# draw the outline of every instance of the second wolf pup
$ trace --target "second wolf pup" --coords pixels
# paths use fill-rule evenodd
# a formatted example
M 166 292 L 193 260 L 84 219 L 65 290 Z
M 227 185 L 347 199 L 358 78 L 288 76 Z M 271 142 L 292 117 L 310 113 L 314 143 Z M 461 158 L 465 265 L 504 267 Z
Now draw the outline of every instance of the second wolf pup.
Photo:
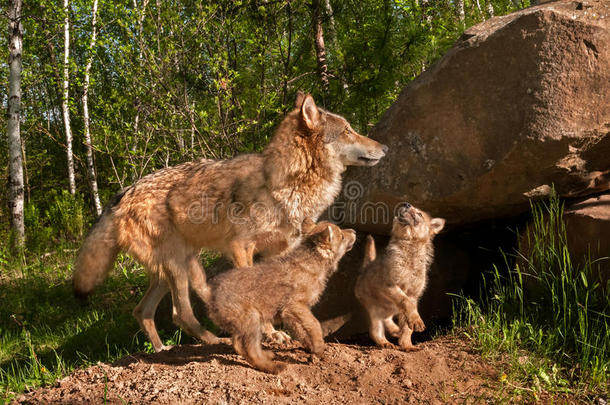
M 312 354 L 320 355 L 325 349 L 320 323 L 309 310 L 317 301 L 324 289 L 328 278 L 337 268 L 339 260 L 354 245 L 356 231 L 349 229 L 342 230 L 337 226 L 328 222 L 321 222 L 311 228 L 301 245 L 285 255 L 263 261 L 251 267 L 235 268 L 210 280 L 212 295 L 210 302 L 209 315 L 213 321 L 223 329 L 231 333 L 233 345 L 237 353 L 245 357 L 255 368 L 270 373 L 277 373 L 285 368 L 285 363 L 272 361 L 273 354 L 263 350 L 261 344 L 263 323 L 270 322 L 277 314 Z
M 444 228 L 445 220 L 441 218 L 435 218 L 405 202 L 399 209 L 398 214 L 394 219 L 391 238 L 384 255 L 376 259 L 376 252 L 373 238 L 369 235 L 367 239 L 363 269 L 356 283 L 355 294 L 366 310 L 369 317 L 369 334 L 376 344 L 383 347 L 394 346 L 385 338 L 385 331 L 399 338 L 399 346 L 405 350 L 415 350 L 411 338 L 412 331 L 423 331 L 425 326 L 417 310 L 417 304 L 426 286 L 428 270 L 433 258 L 433 238 Z M 393 322 L 394 315 L 398 315 L 399 326 Z

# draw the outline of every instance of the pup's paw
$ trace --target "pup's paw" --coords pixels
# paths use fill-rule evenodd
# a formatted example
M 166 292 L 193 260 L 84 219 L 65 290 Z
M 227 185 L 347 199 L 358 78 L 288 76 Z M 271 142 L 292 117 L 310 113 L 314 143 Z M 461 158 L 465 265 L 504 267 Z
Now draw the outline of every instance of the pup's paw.
M 320 344 L 317 344 L 313 347 L 310 350 L 311 353 L 317 356 L 322 356 L 326 348 L 326 344 L 322 343 L 318 343 Z
M 159 348 L 154 350 L 157 352 L 167 351 L 172 349 L 175 346 L 171 345 L 163 345 Z
M 419 332 L 421 332 L 425 330 L 425 325 L 423 321 L 419 315 L 417 315 L 413 317 L 408 321 L 411 323 L 411 327 L 414 331 Z
M 391 349 L 395 349 L 396 347 L 397 346 L 388 341 L 386 341 L 379 344 L 377 345 L 383 348 Z
M 421 348 L 417 346 L 415 346 L 411 344 L 407 345 L 405 345 L 401 346 L 401 350 L 405 351 L 406 352 L 412 352 L 421 350 Z
M 287 368 L 287 364 L 283 362 L 273 362 L 273 363 L 269 370 L 264 370 L 272 374 L 278 374 Z
M 274 330 L 271 334 L 267 336 L 267 340 L 268 340 L 273 343 L 282 344 L 289 343 L 292 339 L 288 334 L 282 331 L 276 330 Z

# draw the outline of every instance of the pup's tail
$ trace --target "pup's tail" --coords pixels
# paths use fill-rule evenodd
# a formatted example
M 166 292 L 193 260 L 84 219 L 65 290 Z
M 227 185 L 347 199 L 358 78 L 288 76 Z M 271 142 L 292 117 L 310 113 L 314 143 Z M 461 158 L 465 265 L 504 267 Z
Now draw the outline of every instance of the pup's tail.
M 92 292 L 95 287 L 103 282 L 107 277 L 120 250 L 117 241 L 117 231 L 116 226 L 113 220 L 114 215 L 108 208 L 102 215 L 90 231 L 80 249 L 74 265 L 73 286 L 74 295 L 79 298 L 84 299 Z
M 376 259 L 376 250 L 374 238 L 370 235 L 367 235 L 367 239 L 365 245 L 364 252 L 363 267 L 365 267 Z

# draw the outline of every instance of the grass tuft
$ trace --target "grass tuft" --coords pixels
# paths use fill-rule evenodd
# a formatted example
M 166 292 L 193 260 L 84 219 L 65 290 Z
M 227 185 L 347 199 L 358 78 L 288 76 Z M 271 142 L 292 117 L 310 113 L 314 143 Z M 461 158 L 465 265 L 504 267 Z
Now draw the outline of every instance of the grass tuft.
M 610 286 L 601 284 L 595 261 L 590 256 L 576 261 L 569 254 L 566 229 L 563 219 L 563 205 L 555 194 L 549 201 L 532 205 L 533 222 L 525 238 L 515 265 L 510 267 L 506 256 L 506 271 L 501 271 L 497 266 L 484 278 L 482 299 L 477 302 L 464 296 L 459 297 L 454 325 L 465 329 L 468 336 L 476 342 L 484 356 L 504 356 L 510 366 L 509 375 L 534 389 L 534 394 L 544 391 L 561 392 L 580 389 L 584 392 L 595 392 L 607 397 L 610 371 Z

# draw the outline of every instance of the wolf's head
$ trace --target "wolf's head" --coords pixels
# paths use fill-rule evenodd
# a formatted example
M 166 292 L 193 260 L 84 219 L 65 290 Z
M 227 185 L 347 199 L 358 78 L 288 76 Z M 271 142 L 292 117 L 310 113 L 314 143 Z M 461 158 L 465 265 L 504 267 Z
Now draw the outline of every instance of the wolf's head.
M 352 229 L 342 229 L 336 225 L 326 221 L 321 221 L 309 229 L 309 235 L 307 238 L 309 245 L 314 247 L 321 255 L 332 260 L 336 263 L 342 258 L 344 254 L 352 248 L 356 239 L 356 232 Z
M 356 133 L 345 118 L 317 107 L 312 96 L 308 94 L 298 93 L 295 103 L 295 108 L 298 112 L 301 129 L 303 136 L 311 136 L 316 135 L 321 136 L 324 145 L 333 155 L 337 157 L 344 166 L 354 165 L 359 166 L 375 166 L 388 150 L 387 146 Z
M 441 218 L 433 218 L 428 214 L 414 207 L 408 203 L 404 203 L 399 207 L 398 212 L 393 221 L 392 236 L 402 239 L 421 240 L 430 240 L 444 228 L 445 220 Z

